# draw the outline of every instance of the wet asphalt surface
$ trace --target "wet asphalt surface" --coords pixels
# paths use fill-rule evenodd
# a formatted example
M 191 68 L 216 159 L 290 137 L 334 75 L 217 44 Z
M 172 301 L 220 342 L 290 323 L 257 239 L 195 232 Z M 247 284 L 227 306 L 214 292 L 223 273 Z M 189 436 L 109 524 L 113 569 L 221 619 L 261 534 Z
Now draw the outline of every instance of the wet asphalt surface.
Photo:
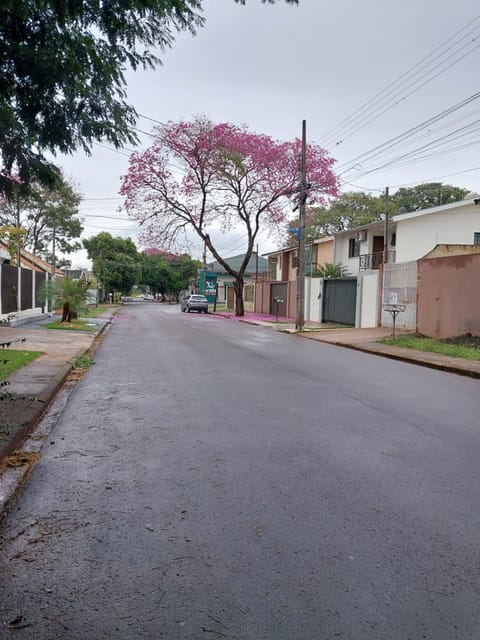
M 476 381 L 213 317 L 180 313 L 179 307 L 145 303 L 126 305 L 106 335 L 92 367 L 75 389 L 43 449 L 42 457 L 15 508 L 0 524 L 0 637 L 33 640 L 215 639 L 272 640 L 460 640 L 480 638 L 480 555 L 479 516 L 480 388 Z

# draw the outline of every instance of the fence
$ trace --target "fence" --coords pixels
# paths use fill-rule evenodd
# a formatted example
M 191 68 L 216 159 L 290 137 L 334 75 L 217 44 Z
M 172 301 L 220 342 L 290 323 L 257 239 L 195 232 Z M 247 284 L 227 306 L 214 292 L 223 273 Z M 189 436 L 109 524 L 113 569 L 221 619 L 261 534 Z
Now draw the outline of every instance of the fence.
M 416 329 L 417 286 L 417 285 L 417 261 L 401 263 L 388 263 L 383 265 L 383 289 L 382 304 L 407 304 L 405 312 L 401 313 L 396 320 L 396 327 L 412 330 Z M 381 326 L 393 326 L 393 320 L 391 314 L 382 309 L 381 314 Z
M 42 272 L 21 268 L 7 264 L 0 264 L 0 315 L 5 317 L 16 313 L 19 311 L 24 312 L 43 307 L 45 303 L 41 300 L 41 291 L 46 279 L 46 274 Z

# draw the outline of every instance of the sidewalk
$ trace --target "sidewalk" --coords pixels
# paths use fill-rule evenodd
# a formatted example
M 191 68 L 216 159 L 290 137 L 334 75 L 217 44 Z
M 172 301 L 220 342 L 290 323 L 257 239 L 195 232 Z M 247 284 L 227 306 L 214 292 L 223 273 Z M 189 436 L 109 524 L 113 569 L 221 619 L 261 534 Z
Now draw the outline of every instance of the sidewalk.
M 4 400 L 0 403 L 0 461 L 15 450 L 23 441 L 28 433 L 37 422 L 67 378 L 73 367 L 75 359 L 91 349 L 99 335 L 111 320 L 111 316 L 89 320 L 95 327 L 95 332 L 51 330 L 41 328 L 41 324 L 52 320 L 49 318 L 16 328 L 0 327 L 0 342 L 11 342 L 11 349 L 42 352 L 41 356 L 12 374 L 6 391 L 20 397 L 14 401 Z M 22 339 L 25 342 L 15 342 Z

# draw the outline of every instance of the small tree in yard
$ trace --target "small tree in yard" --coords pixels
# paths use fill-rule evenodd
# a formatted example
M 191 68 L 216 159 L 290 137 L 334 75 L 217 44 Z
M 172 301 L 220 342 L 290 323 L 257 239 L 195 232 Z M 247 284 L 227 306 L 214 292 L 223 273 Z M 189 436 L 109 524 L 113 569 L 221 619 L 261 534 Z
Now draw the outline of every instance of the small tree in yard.
M 285 221 L 290 199 L 298 197 L 300 175 L 299 174 L 300 140 L 289 142 L 278 142 L 265 135 L 252 134 L 247 128 L 226 124 L 215 124 L 200 116 L 191 122 L 170 123 L 157 129 L 155 142 L 145 152 L 131 155 L 128 175 L 124 176 L 121 191 L 128 214 L 144 227 L 144 239 L 166 249 L 173 248 L 186 229 L 193 229 L 206 245 L 211 253 L 233 279 L 236 296 L 236 316 L 244 315 L 243 296 L 244 273 L 252 254 L 259 230 L 278 230 Z M 324 204 L 326 196 L 337 195 L 337 182 L 331 168 L 334 162 L 320 146 L 308 145 L 306 157 L 310 199 L 314 198 L 320 204 Z M 242 263 L 237 270 L 232 268 L 214 245 L 207 230 L 214 227 L 226 231 L 242 226 L 246 239 L 246 249 Z M 178 169 L 171 169 L 173 163 L 182 165 L 183 173 L 179 178 Z
M 87 291 L 90 286 L 89 282 L 73 280 L 70 278 L 57 278 L 45 284 L 43 297 L 46 299 L 53 299 L 55 307 L 62 307 L 62 315 L 61 322 L 71 323 L 73 313 L 86 308 L 86 299 Z

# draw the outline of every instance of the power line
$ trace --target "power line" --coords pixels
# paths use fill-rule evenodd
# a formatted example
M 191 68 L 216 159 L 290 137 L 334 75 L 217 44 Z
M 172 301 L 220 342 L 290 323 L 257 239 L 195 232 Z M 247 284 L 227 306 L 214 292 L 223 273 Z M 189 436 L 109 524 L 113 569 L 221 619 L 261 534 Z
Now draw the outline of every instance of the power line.
M 349 161 L 340 164 L 337 169 L 349 164 L 356 163 L 360 160 L 367 161 L 383 153 L 389 149 L 399 145 L 403 141 L 407 140 L 416 133 L 439 121 L 480 98 L 480 92 L 477 92 L 461 101 L 442 111 L 413 127 L 368 151 L 356 156 Z M 341 175 L 349 171 L 347 168 Z
M 468 43 L 439 63 L 404 89 L 398 90 L 457 45 L 476 30 L 476 26 L 465 33 L 455 42 L 449 46 L 441 53 L 435 56 L 438 52 L 477 22 L 480 16 L 476 17 L 414 65 L 379 92 L 355 110 L 351 115 L 346 117 L 337 125 L 329 130 L 323 137 L 326 142 L 346 135 L 351 129 L 360 125 L 374 113 L 384 106 L 386 98 L 394 93 L 393 98 L 387 101 L 387 105 L 393 99 L 400 96 L 406 90 L 443 64 L 447 62 L 472 42 Z M 444 69 L 400 100 L 396 104 L 404 100 L 427 83 L 471 53 L 475 48 L 454 61 Z M 423 64 L 428 60 L 433 57 L 433 61 Z M 378 106 L 372 113 L 372 107 Z M 477 36 L 471 41 L 474 42 Z

